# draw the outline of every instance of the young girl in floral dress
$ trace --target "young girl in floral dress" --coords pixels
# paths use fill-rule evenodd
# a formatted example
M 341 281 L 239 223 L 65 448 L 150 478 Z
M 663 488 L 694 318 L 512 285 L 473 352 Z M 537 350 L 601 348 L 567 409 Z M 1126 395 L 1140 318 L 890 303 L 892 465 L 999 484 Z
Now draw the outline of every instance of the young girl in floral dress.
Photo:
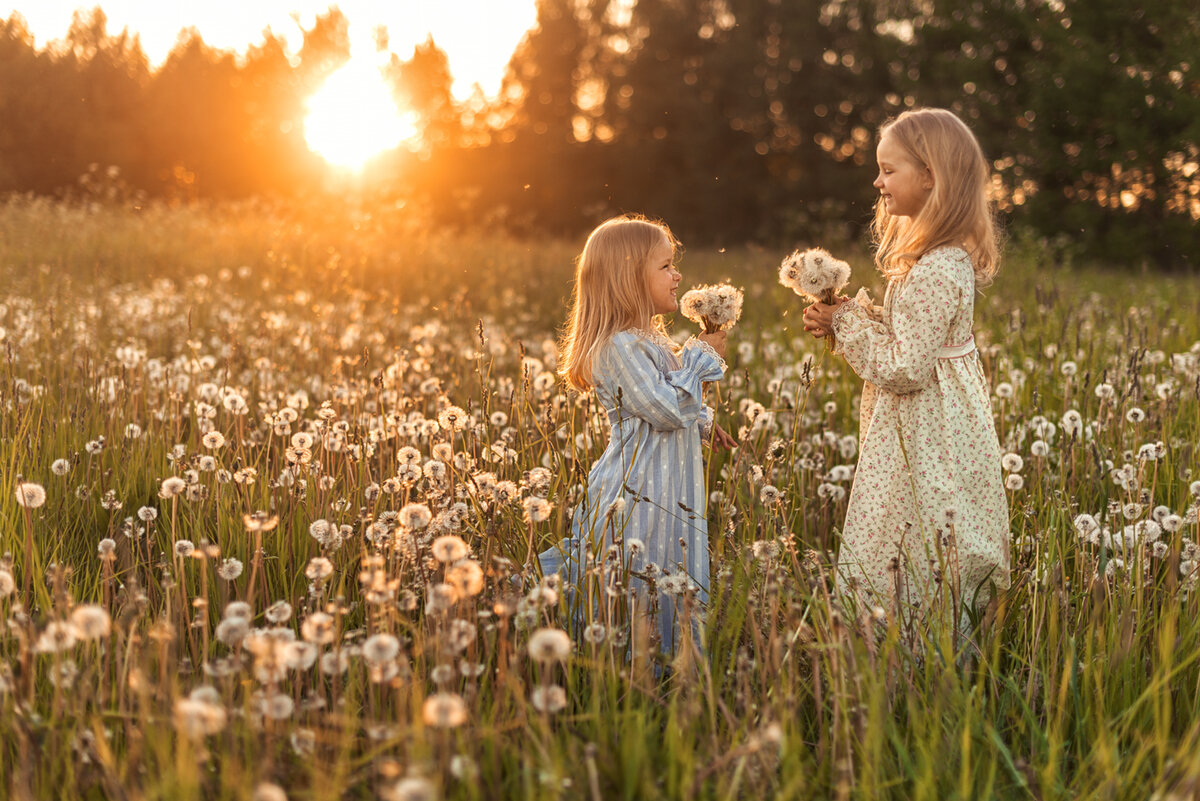
M 580 391 L 594 390 L 611 426 L 609 445 L 591 469 L 584 498 L 572 515 L 572 536 L 539 556 L 544 573 L 562 572 L 575 590 L 588 594 L 580 585 L 586 575 L 593 575 L 607 588 L 630 568 L 635 614 L 642 614 L 657 605 L 657 628 L 664 650 L 673 651 L 676 627 L 675 597 L 692 590 L 703 604 L 708 594 L 709 560 L 701 438 L 710 434 L 715 445 L 727 447 L 733 442 L 713 421 L 712 410 L 703 403 L 703 385 L 723 378 L 726 333 L 702 334 L 677 348 L 664 331 L 661 315 L 677 310 L 677 289 L 681 276 L 674 264 L 676 242 L 666 225 L 624 215 L 604 222 L 591 233 L 577 264 L 573 305 L 561 349 L 560 370 L 571 386 Z M 593 585 L 592 596 L 606 594 Z
M 920 617 L 941 600 L 952 601 L 960 625 L 968 607 L 1009 586 L 1010 550 L 1009 516 L 1001 475 L 1001 453 L 994 427 L 989 393 L 972 336 L 975 289 L 991 282 L 998 268 L 997 234 L 988 195 L 991 171 L 976 139 L 959 117 L 944 109 L 907 111 L 882 127 L 877 148 L 879 198 L 873 225 L 877 268 L 889 279 L 882 309 L 838 297 L 834 304 L 814 304 L 805 311 L 805 328 L 820 338 L 831 331 L 846 362 L 865 382 L 861 406 L 861 449 L 838 555 L 839 589 L 871 607 L 881 605 L 906 621 Z

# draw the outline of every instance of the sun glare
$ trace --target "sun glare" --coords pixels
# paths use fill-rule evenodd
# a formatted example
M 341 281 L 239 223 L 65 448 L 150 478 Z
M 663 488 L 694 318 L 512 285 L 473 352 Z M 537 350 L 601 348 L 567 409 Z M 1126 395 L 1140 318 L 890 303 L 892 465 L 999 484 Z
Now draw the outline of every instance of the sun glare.
M 414 114 L 402 112 L 398 107 L 380 70 L 370 63 L 357 63 L 354 59 L 331 75 L 307 102 L 308 112 L 305 121 L 305 136 L 309 147 L 332 165 L 353 170 L 361 169 L 371 158 L 417 136 Z

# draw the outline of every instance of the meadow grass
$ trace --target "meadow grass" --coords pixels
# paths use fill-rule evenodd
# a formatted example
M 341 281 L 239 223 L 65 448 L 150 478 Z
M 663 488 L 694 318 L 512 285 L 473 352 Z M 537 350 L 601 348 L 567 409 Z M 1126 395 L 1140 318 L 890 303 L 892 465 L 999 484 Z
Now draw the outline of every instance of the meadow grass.
M 1189 278 L 1095 269 L 1039 242 L 1013 240 L 999 280 L 976 301 L 976 330 L 1004 451 L 1022 457 L 1008 491 L 1013 533 L 1013 587 L 957 637 L 955 621 L 918 626 L 834 603 L 830 568 L 848 492 L 857 446 L 857 378 L 799 327 L 800 302 L 774 280 L 782 251 L 689 249 L 681 263 L 686 284 L 728 279 L 746 288 L 745 314 L 732 333 L 718 419 L 742 442 L 736 453 L 711 455 L 707 468 L 713 585 L 698 650 L 656 657 L 649 632 L 626 616 L 625 575 L 614 593 L 594 592 L 588 621 L 572 618 L 573 595 L 529 566 L 529 554 L 563 537 L 590 463 L 603 450 L 607 428 L 591 397 L 568 394 L 554 376 L 554 343 L 579 242 L 517 240 L 492 231 L 429 230 L 410 208 L 394 205 L 88 206 L 17 197 L 0 206 L 0 550 L 5 551 L 0 600 L 0 787 L 7 798 L 533 798 L 1192 798 L 1200 789 L 1200 625 L 1195 571 L 1200 530 L 1200 298 Z M 881 286 L 863 251 L 856 252 L 852 285 Z M 20 506 L 23 481 L 45 488 L 43 505 Z M 782 491 L 782 501 L 763 503 L 765 485 Z

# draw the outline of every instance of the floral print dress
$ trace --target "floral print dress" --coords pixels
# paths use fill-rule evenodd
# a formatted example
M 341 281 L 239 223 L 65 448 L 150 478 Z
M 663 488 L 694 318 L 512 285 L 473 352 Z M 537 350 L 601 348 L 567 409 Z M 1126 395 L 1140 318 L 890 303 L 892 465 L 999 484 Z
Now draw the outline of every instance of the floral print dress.
M 968 254 L 959 247 L 941 247 L 923 255 L 906 276 L 890 282 L 880 316 L 859 302 L 844 302 L 834 313 L 832 326 L 840 353 L 865 383 L 861 407 L 860 453 L 838 555 L 839 591 L 872 606 L 879 605 L 908 619 L 921 615 L 940 599 L 953 598 L 967 605 L 985 600 L 990 591 L 1009 587 L 1010 551 L 1009 513 L 1001 475 L 1001 453 L 994 427 L 990 395 L 973 340 L 974 271 Z

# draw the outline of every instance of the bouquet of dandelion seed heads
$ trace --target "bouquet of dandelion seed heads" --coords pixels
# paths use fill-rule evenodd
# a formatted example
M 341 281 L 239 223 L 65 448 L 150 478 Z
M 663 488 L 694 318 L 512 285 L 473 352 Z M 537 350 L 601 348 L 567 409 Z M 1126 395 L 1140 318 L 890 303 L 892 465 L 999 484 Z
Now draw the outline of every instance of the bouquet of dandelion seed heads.
M 836 258 L 822 248 L 811 248 L 804 251 L 797 250 L 783 260 L 779 273 L 780 283 L 803 297 L 830 305 L 834 304 L 834 297 L 848 283 L 851 272 L 849 264 Z M 831 329 L 827 336 L 826 343 L 827 349 L 832 350 L 837 342 Z
M 705 334 L 729 329 L 739 321 L 743 303 L 743 291 L 729 284 L 716 285 L 702 285 L 685 292 L 680 301 L 680 310 L 684 317 L 703 326 Z

